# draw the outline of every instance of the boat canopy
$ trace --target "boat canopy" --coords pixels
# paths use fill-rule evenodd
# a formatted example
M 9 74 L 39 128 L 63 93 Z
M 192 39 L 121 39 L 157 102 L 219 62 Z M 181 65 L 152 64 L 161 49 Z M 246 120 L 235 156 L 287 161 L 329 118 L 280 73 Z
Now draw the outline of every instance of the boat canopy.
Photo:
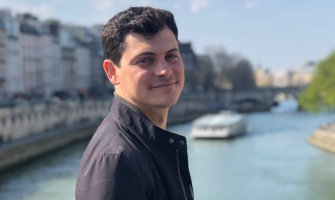
M 237 123 L 243 119 L 243 116 L 239 114 L 229 113 L 223 112 L 225 113 L 216 114 L 212 114 L 206 115 L 197 119 L 194 121 L 194 125 L 199 127 L 202 126 L 229 126 Z

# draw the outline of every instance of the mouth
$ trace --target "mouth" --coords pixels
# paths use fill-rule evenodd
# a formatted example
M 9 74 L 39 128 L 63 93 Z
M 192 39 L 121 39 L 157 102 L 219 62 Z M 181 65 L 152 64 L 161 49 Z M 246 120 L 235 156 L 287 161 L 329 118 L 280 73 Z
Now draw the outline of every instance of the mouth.
M 173 86 L 177 84 L 177 81 L 173 81 L 173 82 L 162 83 L 154 85 L 150 87 L 151 89 L 162 88 L 169 87 Z

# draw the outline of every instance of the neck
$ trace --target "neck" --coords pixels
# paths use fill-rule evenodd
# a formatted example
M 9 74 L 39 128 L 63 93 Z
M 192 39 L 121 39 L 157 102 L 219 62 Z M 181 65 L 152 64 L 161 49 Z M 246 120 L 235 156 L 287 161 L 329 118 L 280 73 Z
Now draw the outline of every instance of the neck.
M 165 130 L 166 128 L 168 113 L 168 108 L 163 108 L 158 110 L 152 111 L 144 110 L 140 109 L 150 120 L 153 124 Z
M 153 124 L 165 130 L 166 128 L 168 113 L 169 107 L 161 108 L 152 108 L 142 107 L 136 106 L 121 96 L 115 93 L 121 100 L 135 107 L 141 111 Z

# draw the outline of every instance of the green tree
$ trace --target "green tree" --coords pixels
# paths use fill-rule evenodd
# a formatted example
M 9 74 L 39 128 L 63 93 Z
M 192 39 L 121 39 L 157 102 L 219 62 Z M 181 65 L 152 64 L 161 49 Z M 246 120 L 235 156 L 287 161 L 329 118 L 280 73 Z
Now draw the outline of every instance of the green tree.
M 311 82 L 304 92 L 299 96 L 299 103 L 304 110 L 309 110 L 315 112 L 323 111 L 327 111 L 331 110 L 335 108 L 335 51 L 329 57 L 319 63 L 315 72 L 314 73 L 313 78 Z

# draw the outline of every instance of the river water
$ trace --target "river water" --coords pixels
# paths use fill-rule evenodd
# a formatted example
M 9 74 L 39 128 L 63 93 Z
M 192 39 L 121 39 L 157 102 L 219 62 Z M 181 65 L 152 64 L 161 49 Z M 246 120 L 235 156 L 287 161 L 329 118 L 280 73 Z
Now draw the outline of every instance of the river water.
M 188 145 L 190 169 L 194 187 L 195 200 L 280 200 L 286 199 L 295 200 L 335 200 L 335 155 L 312 146 L 306 140 L 320 124 L 335 120 L 335 113 L 323 113 L 316 115 L 303 112 L 295 112 L 288 106 L 270 112 L 247 114 L 248 134 L 231 140 L 193 140 L 189 138 L 192 122 L 168 127 L 169 130 L 179 133 L 188 137 Z M 55 151 L 9 171 L 0 177 L 0 200 L 70 200 L 74 199 L 76 177 L 82 153 L 89 141 L 81 141 L 59 150 Z

